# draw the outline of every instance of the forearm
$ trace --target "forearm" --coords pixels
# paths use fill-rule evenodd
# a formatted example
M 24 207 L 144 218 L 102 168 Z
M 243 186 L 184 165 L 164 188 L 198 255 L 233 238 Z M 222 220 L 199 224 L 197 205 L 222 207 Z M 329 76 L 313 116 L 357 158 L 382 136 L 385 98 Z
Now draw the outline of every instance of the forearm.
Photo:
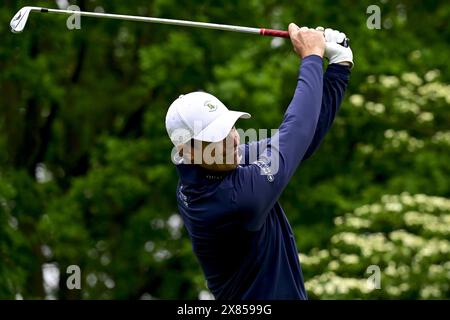
M 303 59 L 297 86 L 293 98 L 286 112 L 282 123 L 276 136 L 272 138 L 272 149 L 277 149 L 280 156 L 280 165 L 283 165 L 283 171 L 288 179 L 291 177 L 307 150 L 313 139 L 319 117 L 322 99 L 323 83 L 322 59 L 319 56 L 313 55 Z M 278 142 L 278 147 L 273 145 Z
M 323 87 L 323 94 L 320 114 L 316 130 L 312 141 L 303 159 L 304 161 L 311 156 L 320 145 L 330 128 L 334 120 L 342 102 L 349 79 L 350 73 L 349 67 L 343 64 L 333 64 L 328 66 L 327 70 L 324 76 Z

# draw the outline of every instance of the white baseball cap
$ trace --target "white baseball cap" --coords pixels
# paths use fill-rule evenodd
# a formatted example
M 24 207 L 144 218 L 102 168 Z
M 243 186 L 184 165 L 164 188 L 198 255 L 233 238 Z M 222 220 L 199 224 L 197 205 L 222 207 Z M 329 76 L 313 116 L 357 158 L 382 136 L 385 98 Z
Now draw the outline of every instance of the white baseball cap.
M 166 115 L 166 129 L 171 140 L 175 146 L 185 143 L 192 139 L 208 142 L 218 142 L 226 138 L 237 120 L 240 118 L 248 119 L 252 116 L 248 113 L 229 110 L 219 99 L 212 95 L 204 92 L 194 92 L 179 96 L 170 106 Z

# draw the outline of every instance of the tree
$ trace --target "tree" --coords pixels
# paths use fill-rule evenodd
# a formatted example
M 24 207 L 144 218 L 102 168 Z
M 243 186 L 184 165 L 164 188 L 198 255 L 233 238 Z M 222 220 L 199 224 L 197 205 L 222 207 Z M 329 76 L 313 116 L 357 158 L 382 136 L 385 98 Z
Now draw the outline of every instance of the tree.
M 9 33 L 8 24 L 14 13 L 29 2 L 5 0 L 0 8 L 0 184 L 0 298 L 46 298 L 70 299 L 89 298 L 196 298 L 206 288 L 202 274 L 178 215 L 175 199 L 177 176 L 170 158 L 171 145 L 164 127 L 164 118 L 168 106 L 180 94 L 201 89 L 215 94 L 229 106 L 253 113 L 252 120 L 237 124 L 244 128 L 277 128 L 295 87 L 299 63 L 289 41 L 235 33 L 101 19 L 82 18 L 80 30 L 67 31 L 65 16 L 32 14 L 22 35 Z M 448 84 L 449 80 L 448 48 L 450 11 L 447 3 L 434 1 L 380 2 L 382 30 L 369 30 L 366 25 L 368 1 L 254 1 L 222 0 L 205 2 L 183 1 L 165 0 L 123 2 L 78 0 L 69 2 L 87 11 L 103 8 L 107 12 L 285 29 L 291 21 L 310 26 L 322 25 L 344 30 L 350 38 L 355 57 L 355 66 L 346 98 L 335 124 L 318 152 L 301 167 L 280 199 L 292 223 L 300 252 L 327 245 L 334 232 L 333 219 L 342 213 L 376 201 L 384 194 L 420 193 L 449 198 Z M 67 265 L 80 265 L 83 290 L 68 290 L 65 282 Z M 58 271 L 59 284 L 49 288 L 43 280 L 45 266 Z M 32 5 L 58 7 L 55 1 L 35 1 Z
M 305 283 L 311 298 L 332 299 L 448 299 L 450 295 L 449 277 L 450 269 L 450 200 L 440 197 L 434 197 L 421 194 L 411 195 L 406 192 L 399 195 L 384 195 L 379 202 L 360 207 L 349 213 L 335 219 L 336 230 L 327 249 L 314 249 L 307 255 L 300 255 L 305 275 L 309 280 Z M 368 280 L 371 273 L 366 272 L 371 265 L 380 269 L 380 288 L 374 288 Z

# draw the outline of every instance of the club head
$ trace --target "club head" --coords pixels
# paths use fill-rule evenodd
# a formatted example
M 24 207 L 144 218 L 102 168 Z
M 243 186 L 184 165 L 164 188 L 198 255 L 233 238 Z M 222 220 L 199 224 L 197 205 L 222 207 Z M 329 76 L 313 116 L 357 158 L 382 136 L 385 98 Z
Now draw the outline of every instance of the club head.
M 26 6 L 19 10 L 16 14 L 12 19 L 10 23 L 11 31 L 14 33 L 18 33 L 22 32 L 25 26 L 31 11 L 39 11 L 42 9 L 39 7 L 34 7 Z

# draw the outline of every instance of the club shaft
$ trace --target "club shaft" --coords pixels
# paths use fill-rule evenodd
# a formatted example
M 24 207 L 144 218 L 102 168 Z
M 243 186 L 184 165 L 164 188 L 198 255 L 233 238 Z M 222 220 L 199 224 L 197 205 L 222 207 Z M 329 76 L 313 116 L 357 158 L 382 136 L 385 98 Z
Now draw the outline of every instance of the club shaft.
M 95 12 L 89 12 L 74 10 L 53 9 L 38 7 L 23 7 L 13 18 L 10 23 L 11 31 L 15 33 L 21 32 L 24 28 L 30 12 L 36 11 L 44 13 L 52 13 L 70 15 L 76 15 L 90 17 L 103 18 L 154 23 L 192 27 L 220 30 L 254 34 L 258 34 L 264 36 L 290 38 L 289 32 L 287 31 L 261 28 L 256 28 L 240 26 L 211 23 L 161 18 L 147 17 L 127 15 Z M 345 47 L 348 47 L 349 39 L 346 38 L 339 44 Z
M 158 18 L 137 16 L 105 13 L 89 12 L 67 10 L 53 9 L 42 8 L 40 12 L 45 12 L 63 14 L 71 14 L 69 15 L 77 14 L 81 16 L 102 18 L 106 18 L 122 20 L 135 21 L 173 25 L 203 28 L 221 30 L 245 33 L 258 34 L 262 34 L 262 30 L 267 30 L 257 28 L 229 25 L 210 23 L 198 22 L 183 20 L 181 20 Z

